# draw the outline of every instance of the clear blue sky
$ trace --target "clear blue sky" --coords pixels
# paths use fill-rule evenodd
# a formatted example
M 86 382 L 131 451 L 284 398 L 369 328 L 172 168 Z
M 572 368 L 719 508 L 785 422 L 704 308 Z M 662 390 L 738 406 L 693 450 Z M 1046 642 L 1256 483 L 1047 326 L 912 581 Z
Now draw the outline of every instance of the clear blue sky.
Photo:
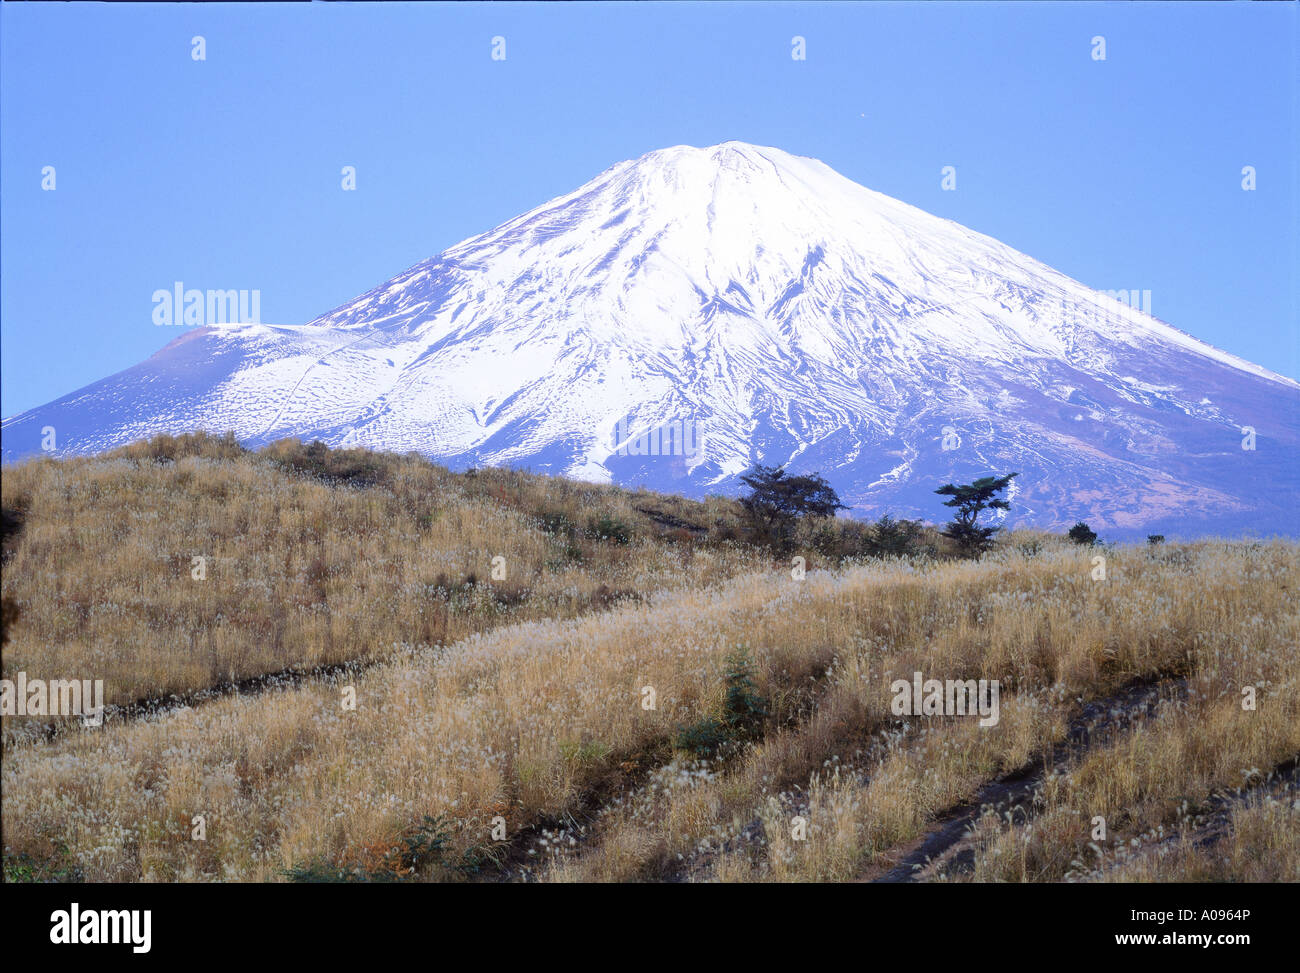
M 1155 315 L 1199 337 L 1291 377 L 1297 377 L 1297 7 L 1293 4 L 644 4 L 620 5 L 0 5 L 0 197 L 3 258 L 0 315 L 4 416 L 35 406 L 142 360 L 179 333 L 152 325 L 152 293 L 179 280 L 195 288 L 261 289 L 261 321 L 301 324 L 440 250 L 574 188 L 617 161 L 668 145 L 743 140 L 818 158 L 857 182 L 988 234 L 1098 289 L 1150 289 Z M 957 166 L 957 192 L 940 191 L 940 168 Z M 358 191 L 339 189 L 343 165 L 357 166 Z M 807 61 L 791 60 L 791 36 L 806 37 Z M 1257 191 L 1240 189 L 1245 164 L 1257 167 Z M 506 61 L 490 59 L 492 36 L 506 36 Z M 1092 36 L 1106 37 L 1107 61 L 1090 58 Z M 56 166 L 57 190 L 41 191 L 41 169 Z M 206 62 L 191 60 L 192 36 L 206 37 Z

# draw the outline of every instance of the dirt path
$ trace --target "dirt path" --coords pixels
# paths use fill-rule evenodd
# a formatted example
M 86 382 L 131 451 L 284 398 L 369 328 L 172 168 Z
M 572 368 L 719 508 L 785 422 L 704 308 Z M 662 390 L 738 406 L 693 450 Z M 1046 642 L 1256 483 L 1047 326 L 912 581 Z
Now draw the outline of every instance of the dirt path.
M 1071 721 L 1066 739 L 1027 765 L 997 777 L 979 790 L 970 800 L 953 807 L 940 816 L 929 832 L 874 862 L 857 880 L 867 882 L 902 883 L 927 880 L 955 868 L 969 868 L 973 863 L 973 850 L 970 846 L 971 827 L 987 807 L 1005 817 L 1027 819 L 1034 796 L 1049 773 L 1140 722 L 1155 717 L 1162 705 L 1173 705 L 1187 693 L 1185 679 L 1138 679 L 1112 696 L 1085 704 L 1077 717 Z
M 1125 869 L 1145 859 L 1163 854 L 1182 844 L 1188 844 L 1200 851 L 1207 851 L 1231 834 L 1232 816 L 1250 801 L 1289 798 L 1300 801 L 1300 755 L 1296 755 L 1276 766 L 1268 773 L 1252 780 L 1243 787 L 1215 793 L 1181 826 L 1158 840 L 1144 844 L 1136 854 L 1112 864 L 1111 869 Z M 1106 881 L 1104 872 L 1095 876 L 1094 880 Z
M 229 681 L 195 690 L 163 696 L 143 698 L 130 703 L 105 705 L 102 726 L 151 719 L 156 720 L 177 712 L 230 696 L 248 696 L 293 689 L 312 682 L 336 682 L 343 677 L 354 677 L 368 669 L 392 660 L 391 656 L 377 656 L 309 668 L 291 668 L 234 681 Z M 51 741 L 63 735 L 76 732 L 96 732 L 96 727 L 84 726 L 82 717 L 69 717 L 52 720 L 31 720 L 5 727 L 4 749 L 39 741 Z

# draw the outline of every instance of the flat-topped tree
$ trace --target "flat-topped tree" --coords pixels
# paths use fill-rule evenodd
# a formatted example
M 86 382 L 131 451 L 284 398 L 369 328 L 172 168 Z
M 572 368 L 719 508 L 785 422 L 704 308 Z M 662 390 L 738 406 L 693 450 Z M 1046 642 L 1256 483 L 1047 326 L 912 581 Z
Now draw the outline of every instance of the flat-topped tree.
M 1012 473 L 1001 477 L 995 476 L 982 477 L 970 484 L 961 485 L 947 484 L 935 490 L 936 494 L 952 497 L 945 502 L 945 506 L 957 508 L 957 513 L 952 521 L 944 527 L 943 534 L 956 542 L 964 552 L 978 554 L 990 548 L 994 536 L 1001 528 L 997 526 L 980 526 L 978 520 L 981 513 L 986 510 L 1009 510 L 1010 502 L 998 496 L 1019 473 Z
M 833 517 L 838 509 L 848 509 L 842 504 L 835 490 L 819 474 L 788 476 L 783 467 L 765 467 L 758 464 L 752 471 L 740 478 L 751 489 L 751 493 L 739 499 L 751 527 L 760 538 L 777 550 L 783 550 L 789 543 L 795 524 L 803 517 Z

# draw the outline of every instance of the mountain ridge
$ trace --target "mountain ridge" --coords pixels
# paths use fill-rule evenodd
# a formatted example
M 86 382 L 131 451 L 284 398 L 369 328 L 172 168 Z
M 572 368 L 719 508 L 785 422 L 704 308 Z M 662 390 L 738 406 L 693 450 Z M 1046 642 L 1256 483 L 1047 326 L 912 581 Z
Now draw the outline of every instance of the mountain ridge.
M 5 460 L 38 450 L 40 428 L 53 424 L 64 450 L 92 453 L 155 432 L 224 425 L 251 445 L 292 434 L 340 445 L 419 451 L 452 466 L 511 464 L 587 479 L 698 494 L 735 488 L 737 475 L 757 462 L 821 471 L 861 513 L 937 516 L 934 486 L 995 470 L 1022 472 L 1011 522 L 1058 528 L 1079 519 L 1124 532 L 1176 527 L 1297 532 L 1296 516 L 1281 502 L 1300 485 L 1291 457 L 1300 441 L 1300 385 L 1194 338 L 975 231 L 860 186 L 816 160 L 734 141 L 704 148 L 675 146 L 616 164 L 583 185 L 415 265 L 305 325 L 240 325 L 192 330 L 137 366 L 3 422 Z M 687 422 L 702 435 L 694 454 L 642 455 L 637 437 Z M 1243 450 L 1243 426 L 1258 430 L 1256 449 Z

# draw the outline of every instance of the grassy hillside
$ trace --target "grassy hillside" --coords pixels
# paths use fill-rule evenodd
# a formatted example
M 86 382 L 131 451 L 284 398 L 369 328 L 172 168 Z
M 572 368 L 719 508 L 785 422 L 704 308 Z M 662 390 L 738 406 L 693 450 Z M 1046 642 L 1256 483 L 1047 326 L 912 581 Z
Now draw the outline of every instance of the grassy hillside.
M 748 541 L 737 507 L 496 471 L 454 475 L 416 459 L 279 444 L 257 454 L 205 437 L 138 445 L 99 459 L 33 462 L 4 469 L 5 503 L 23 522 L 7 542 L 3 592 L 19 605 L 3 670 L 103 678 L 112 700 L 153 699 L 288 668 L 335 666 L 148 716 L 124 710 L 99 729 L 31 734 L 32 721 L 6 717 L 2 793 L 6 875 L 17 879 L 160 880 L 1063 880 L 1181 878 L 1300 880 L 1295 758 L 1300 752 L 1300 618 L 1292 607 L 1300 549 L 1285 541 L 1091 549 L 1041 535 L 1013 535 L 979 561 L 950 558 L 929 532 L 902 558 L 874 558 L 871 533 L 852 523 L 799 538 L 807 577 Z M 906 716 L 892 712 L 892 680 L 998 679 L 1001 713 L 995 726 L 957 715 Z M 190 578 L 190 557 L 209 557 L 206 581 Z M 506 557 L 507 579 L 490 578 L 495 556 Z
M 419 458 L 323 449 L 288 440 L 251 454 L 232 442 L 203 436 L 160 437 L 98 458 L 39 459 L 4 469 L 4 505 L 22 524 L 8 545 L 3 590 L 21 612 L 4 653 L 4 677 L 22 670 L 103 677 L 109 703 L 123 704 L 299 668 L 372 660 L 406 647 L 444 645 L 496 625 L 540 618 L 567 618 L 670 587 L 704 587 L 762 566 L 765 556 L 741 542 L 736 504 L 721 499 L 702 503 L 499 470 L 456 475 Z M 195 557 L 204 557 L 203 580 L 194 579 Z M 506 574 L 493 579 L 494 557 Z

